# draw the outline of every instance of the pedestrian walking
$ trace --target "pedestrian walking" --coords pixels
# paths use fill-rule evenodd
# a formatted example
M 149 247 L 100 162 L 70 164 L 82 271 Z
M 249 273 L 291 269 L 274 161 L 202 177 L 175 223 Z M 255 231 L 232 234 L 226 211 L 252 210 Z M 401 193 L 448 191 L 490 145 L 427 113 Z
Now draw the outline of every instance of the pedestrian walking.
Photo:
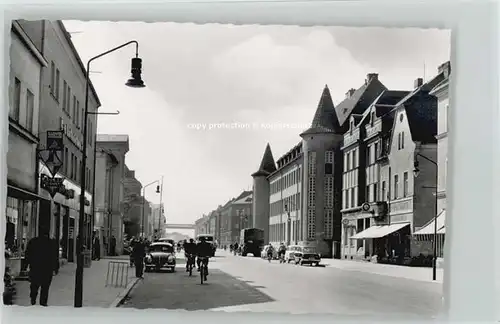
M 48 300 L 49 290 L 54 272 L 58 272 L 59 265 L 58 262 L 58 247 L 54 240 L 50 239 L 49 234 L 50 229 L 46 226 L 40 227 L 40 234 L 29 241 L 25 253 L 25 258 L 27 261 L 29 268 L 30 292 L 31 305 L 35 306 L 39 290 L 40 292 L 39 304 L 42 306 L 48 306 Z
M 110 244 L 110 256 L 116 256 L 116 239 L 114 235 L 111 237 Z
M 135 243 L 132 251 L 136 275 L 137 278 L 143 278 L 144 260 L 144 258 L 146 254 L 145 248 L 145 243 L 143 240 L 139 240 L 139 241 Z
M 99 261 L 100 259 L 100 242 L 97 231 L 94 232 L 93 245 L 92 243 L 93 251 L 93 259 Z

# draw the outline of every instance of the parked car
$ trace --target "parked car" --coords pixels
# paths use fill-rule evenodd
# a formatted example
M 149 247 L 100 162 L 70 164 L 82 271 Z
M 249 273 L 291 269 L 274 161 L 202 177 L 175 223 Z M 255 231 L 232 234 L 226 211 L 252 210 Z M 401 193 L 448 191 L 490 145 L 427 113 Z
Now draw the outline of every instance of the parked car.
M 165 267 L 167 269 L 171 272 L 175 272 L 176 260 L 175 254 L 175 250 L 173 245 L 167 242 L 154 242 L 149 245 L 146 257 L 145 258 L 145 267 L 146 271 L 154 270 L 158 271 Z
M 290 263 L 291 261 L 295 261 L 295 255 L 294 257 L 295 252 L 302 252 L 302 247 L 299 245 L 291 245 L 287 247 L 284 258 L 287 263 Z
M 176 246 L 176 242 L 172 239 L 165 238 L 161 238 L 156 242 L 165 242 L 170 244 L 174 247 Z
M 261 258 L 266 259 L 267 259 L 267 251 L 269 247 L 269 245 L 265 245 L 262 250 L 261 254 Z M 277 248 L 275 247 L 274 246 L 273 255 L 272 259 L 277 260 L 278 258 Z
M 319 265 L 321 261 L 321 257 L 319 253 L 317 253 L 315 248 L 313 247 L 309 247 L 299 246 L 299 250 L 293 252 L 294 256 L 295 264 L 300 265 L 308 264 L 312 266 L 317 266 Z

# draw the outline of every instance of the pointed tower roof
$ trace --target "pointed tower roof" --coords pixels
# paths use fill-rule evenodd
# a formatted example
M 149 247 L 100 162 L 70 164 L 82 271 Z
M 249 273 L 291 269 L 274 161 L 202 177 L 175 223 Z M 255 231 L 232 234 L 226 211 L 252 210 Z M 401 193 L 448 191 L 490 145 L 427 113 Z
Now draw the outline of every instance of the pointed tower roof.
M 268 143 L 265 150 L 259 169 L 254 174 L 253 172 L 252 177 L 261 176 L 267 176 L 277 170 L 275 163 L 270 146 L 270 144 Z
M 302 135 L 322 133 L 337 133 L 340 129 L 340 125 L 338 120 L 333 102 L 331 97 L 329 89 L 327 85 L 325 85 L 322 95 L 318 104 L 318 106 L 312 122 L 311 127 L 301 134 Z

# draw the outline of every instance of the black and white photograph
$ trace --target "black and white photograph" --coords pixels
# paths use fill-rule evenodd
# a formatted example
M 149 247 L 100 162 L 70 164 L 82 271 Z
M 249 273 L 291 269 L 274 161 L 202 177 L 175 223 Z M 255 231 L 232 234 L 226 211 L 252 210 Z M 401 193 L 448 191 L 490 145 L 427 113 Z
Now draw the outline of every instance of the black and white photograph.
M 447 206 L 448 131 L 450 104 L 449 81 L 454 69 L 450 62 L 451 31 L 444 29 L 362 27 L 317 27 L 141 22 L 16 19 L 11 23 L 7 192 L 5 216 L 5 268 L 3 302 L 17 312 L 34 307 L 53 306 L 206 311 L 389 316 L 436 318 L 443 312 L 443 271 L 445 256 Z

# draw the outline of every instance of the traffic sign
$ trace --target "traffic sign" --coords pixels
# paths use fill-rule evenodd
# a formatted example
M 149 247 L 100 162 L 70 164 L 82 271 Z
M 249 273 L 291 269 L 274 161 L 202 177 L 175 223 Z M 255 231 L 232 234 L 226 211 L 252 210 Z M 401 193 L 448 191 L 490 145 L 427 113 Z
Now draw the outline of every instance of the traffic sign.
M 64 134 L 62 130 L 58 130 L 56 131 L 47 131 L 46 133 L 47 137 L 46 141 L 48 150 L 61 151 L 64 149 L 63 140 Z
M 48 168 L 50 173 L 51 173 L 52 177 L 55 177 L 57 173 L 61 168 L 63 165 L 63 152 L 61 151 L 47 150 L 42 150 L 38 152 L 38 156 L 44 165 Z
M 52 177 L 52 178 L 42 173 L 41 178 L 41 188 L 48 191 L 52 199 L 54 198 L 57 193 L 61 191 L 61 190 L 64 186 L 63 184 L 64 178 L 56 178 Z

